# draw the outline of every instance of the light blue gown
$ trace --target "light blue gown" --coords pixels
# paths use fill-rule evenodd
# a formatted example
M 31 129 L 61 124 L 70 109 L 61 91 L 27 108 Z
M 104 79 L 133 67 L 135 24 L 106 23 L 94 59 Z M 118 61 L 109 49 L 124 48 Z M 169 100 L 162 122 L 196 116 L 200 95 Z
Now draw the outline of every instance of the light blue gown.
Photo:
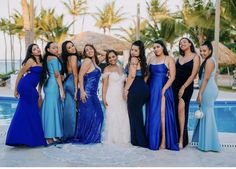
M 65 99 L 64 103 L 63 118 L 63 140 L 67 142 L 73 139 L 74 138 L 76 126 L 77 116 L 76 102 L 74 99 L 75 86 L 74 85 L 74 77 L 72 73 L 68 73 L 68 74 L 64 82 Z M 77 64 L 79 69 L 80 65 L 81 67 L 81 62 L 79 59 Z
M 62 69 L 60 63 L 57 59 L 53 59 L 48 61 L 47 60 L 48 73 L 49 71 L 48 76 L 49 76 L 44 86 L 44 89 L 45 97 L 43 101 L 41 112 L 42 122 L 44 133 L 45 138 L 60 138 L 63 136 L 62 123 L 62 102 L 60 96 L 59 87 L 56 79 L 54 73 L 58 72 Z
M 218 136 L 217 129 L 214 112 L 214 103 L 216 99 L 218 94 L 218 90 L 217 85 L 215 81 L 216 67 L 216 63 L 214 57 L 211 57 L 215 64 L 215 68 L 212 73 L 204 91 L 202 95 L 202 97 L 201 108 L 204 115 L 202 119 L 196 121 L 196 125 L 193 134 L 192 142 L 198 142 L 198 149 L 202 150 L 203 151 L 220 151 L 220 145 Z M 199 87 L 202 83 L 203 78 L 204 80 L 204 68 L 203 70 L 203 74 L 201 80 L 199 80 Z

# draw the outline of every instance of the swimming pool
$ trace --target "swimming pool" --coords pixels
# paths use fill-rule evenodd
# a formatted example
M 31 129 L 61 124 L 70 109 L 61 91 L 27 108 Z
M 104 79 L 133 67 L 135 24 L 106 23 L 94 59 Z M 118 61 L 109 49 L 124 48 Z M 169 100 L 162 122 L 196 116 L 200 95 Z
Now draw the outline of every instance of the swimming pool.
M 218 131 L 221 132 L 236 133 L 236 101 L 216 101 L 215 104 L 215 114 Z M 5 125 L 9 124 L 14 113 L 17 105 L 18 100 L 14 98 L 8 97 L 0 97 L 0 125 Z M 190 103 L 190 110 L 189 117 L 188 130 L 191 131 L 193 130 L 195 123 L 194 113 L 197 109 L 198 107 L 196 102 L 192 101 Z

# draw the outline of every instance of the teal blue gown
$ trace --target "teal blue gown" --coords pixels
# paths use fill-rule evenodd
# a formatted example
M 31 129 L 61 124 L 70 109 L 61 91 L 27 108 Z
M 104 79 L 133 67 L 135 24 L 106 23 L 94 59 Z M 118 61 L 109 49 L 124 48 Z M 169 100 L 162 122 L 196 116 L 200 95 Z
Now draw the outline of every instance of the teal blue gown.
M 203 151 L 216 151 L 216 152 L 220 151 L 220 145 L 218 136 L 217 129 L 214 112 L 214 103 L 216 99 L 218 94 L 218 90 L 217 85 L 215 81 L 216 67 L 216 63 L 214 57 L 209 58 L 212 59 L 215 63 L 215 68 L 212 73 L 209 80 L 208 81 L 205 89 L 202 95 L 202 97 L 201 108 L 204 115 L 202 119 L 196 121 L 195 129 L 194 130 L 193 135 L 192 142 L 198 142 L 198 149 L 202 150 Z M 199 80 L 199 85 L 200 87 L 204 78 L 204 68 L 201 80 Z
M 72 73 L 68 73 L 63 85 L 64 85 L 65 97 L 63 115 L 63 140 L 66 142 L 70 142 L 74 137 L 76 128 L 77 114 L 76 102 L 74 99 L 75 86 L 74 85 L 74 77 Z M 78 68 L 79 69 L 81 65 L 81 61 L 79 59 L 77 64 Z
M 44 133 L 45 138 L 60 138 L 63 136 L 62 123 L 62 102 L 60 96 L 59 87 L 56 79 L 54 73 L 56 72 L 60 72 L 61 68 L 60 62 L 56 59 L 52 59 L 52 60 L 47 61 L 48 73 L 49 71 L 48 76 L 49 76 L 45 84 L 44 85 L 44 91 L 45 95 L 42 106 L 41 112 L 42 122 Z

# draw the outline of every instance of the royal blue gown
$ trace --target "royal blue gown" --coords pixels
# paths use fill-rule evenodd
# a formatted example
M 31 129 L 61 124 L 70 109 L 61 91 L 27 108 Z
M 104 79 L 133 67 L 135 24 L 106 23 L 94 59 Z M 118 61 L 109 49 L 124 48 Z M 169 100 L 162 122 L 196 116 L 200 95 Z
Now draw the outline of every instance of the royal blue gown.
M 78 92 L 79 107 L 78 112 L 78 122 L 75 136 L 74 143 L 90 144 L 91 143 L 100 143 L 101 141 L 101 134 L 103 122 L 104 116 L 103 118 L 103 113 L 99 99 L 97 94 L 98 90 L 98 85 L 101 74 L 101 70 L 100 69 L 96 67 L 92 72 L 88 73 L 84 76 L 84 88 L 87 95 L 87 99 L 85 103 L 83 103 L 80 99 L 80 92 Z
M 77 119 L 77 111 L 76 104 L 77 104 L 74 98 L 75 87 L 77 87 L 78 86 L 74 86 L 74 77 L 72 73 L 68 73 L 63 85 L 64 87 L 65 94 L 65 98 L 63 112 L 63 140 L 66 142 L 70 141 L 74 139 L 76 127 Z M 81 62 L 79 59 L 77 63 L 78 68 L 80 67 L 81 63 Z
M 161 109 L 162 93 L 162 89 L 168 80 L 167 74 L 168 70 L 165 64 L 164 63 L 162 64 L 151 64 L 149 68 L 150 72 L 150 78 L 149 82 L 150 90 L 150 98 L 148 106 L 148 110 L 146 116 L 146 131 L 149 143 L 149 148 L 152 150 L 159 150 L 159 149 L 161 142 Z M 175 113 L 174 100 L 173 92 L 171 87 L 170 87 L 166 90 L 165 97 L 165 126 L 166 144 L 166 148 L 172 150 L 179 150 L 178 143 L 178 138 Z
M 40 66 L 33 66 L 35 67 L 30 67 L 30 72 L 23 77 L 19 82 L 18 87 L 18 91 L 20 96 L 16 111 L 14 115 L 9 128 L 8 131 L 6 139 L 6 145 L 13 146 L 21 145 L 25 145 L 31 147 L 42 146 L 46 146 L 47 144 L 45 138 L 44 140 L 44 135 L 39 112 L 38 103 L 38 98 L 39 96 L 37 91 L 36 88 L 38 84 L 40 79 L 40 75 L 42 71 L 42 67 Z

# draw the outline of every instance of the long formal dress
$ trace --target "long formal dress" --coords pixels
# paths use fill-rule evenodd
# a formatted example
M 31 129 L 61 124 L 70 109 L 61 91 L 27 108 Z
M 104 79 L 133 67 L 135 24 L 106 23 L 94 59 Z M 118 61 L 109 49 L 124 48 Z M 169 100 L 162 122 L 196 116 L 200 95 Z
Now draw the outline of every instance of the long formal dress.
M 78 118 L 78 122 L 76 130 L 75 138 L 73 142 L 76 143 L 88 144 L 93 143 L 100 143 L 101 141 L 101 134 L 103 122 L 103 113 L 99 99 L 97 94 L 98 90 L 98 85 L 101 74 L 101 70 L 100 69 L 96 67 L 92 72 L 87 73 L 84 77 L 84 88 L 87 95 L 87 99 L 85 103 L 83 103 L 80 99 L 79 101 Z M 80 98 L 80 92 L 78 92 L 78 98 Z
M 215 81 L 216 67 L 216 63 L 214 57 L 209 58 L 212 59 L 215 63 L 215 68 L 212 73 L 209 80 L 208 81 L 205 89 L 203 93 L 202 94 L 201 108 L 204 115 L 202 119 L 197 120 L 193 134 L 192 142 L 198 142 L 198 149 L 199 149 L 203 151 L 220 151 L 220 144 L 218 136 L 217 129 L 214 112 L 214 103 L 218 95 L 218 89 L 217 85 Z M 204 70 L 203 68 L 202 77 L 200 81 L 199 79 L 199 85 L 200 87 L 204 78 Z
M 162 64 L 150 64 L 149 68 L 150 72 L 150 78 L 149 82 L 150 88 L 150 97 L 146 121 L 146 130 L 149 142 L 149 148 L 153 150 L 158 150 L 160 146 L 161 142 L 161 119 L 162 89 L 168 80 L 168 76 L 167 75 L 168 69 L 164 63 Z M 165 96 L 165 128 L 166 144 L 166 148 L 172 150 L 179 150 L 178 143 L 178 136 L 177 131 L 175 110 L 174 99 L 172 89 L 170 86 L 166 91 Z
M 126 145 L 130 143 L 130 130 L 129 119 L 128 115 L 127 104 L 122 95 L 123 92 L 124 82 L 126 78 L 125 74 L 120 75 L 118 72 L 107 72 L 103 74 L 103 78 L 108 76 L 108 86 L 107 90 L 106 99 L 108 106 L 105 113 L 106 117 L 105 124 L 104 138 L 103 142 L 105 143 L 126 144 Z
M 190 61 L 184 64 L 183 65 L 179 63 L 179 58 L 176 62 L 176 76 L 175 81 L 174 81 L 172 86 L 174 97 L 176 113 L 176 119 L 178 131 L 178 135 L 180 138 L 180 133 L 178 115 L 178 109 L 179 99 L 178 94 L 180 89 L 187 80 L 191 75 L 193 67 L 193 59 Z M 185 104 L 185 120 L 184 124 L 183 143 L 183 147 L 185 147 L 188 143 L 188 128 L 187 130 L 188 124 L 189 106 L 190 100 L 192 96 L 193 92 L 193 90 L 194 82 L 192 82 L 185 90 L 183 95 L 182 98 L 184 100 Z
M 45 140 L 41 121 L 38 106 L 38 98 L 39 96 L 36 87 L 38 84 L 40 79 L 40 75 L 42 71 L 42 67 L 38 66 L 33 66 L 35 67 L 30 67 L 30 72 L 23 77 L 19 82 L 18 87 L 18 91 L 20 96 L 16 111 L 14 115 L 9 128 L 8 131 L 6 139 L 6 145 L 13 146 L 22 145 L 26 145 L 31 147 L 40 146 L 46 146 L 47 144 Z
M 143 107 L 147 102 L 149 98 L 149 88 L 147 84 L 145 83 L 141 70 L 137 70 L 136 72 L 136 76 L 134 80 L 129 89 L 128 96 L 128 111 L 130 123 L 131 139 L 131 144 L 135 146 L 146 147 L 144 148 L 148 147 L 148 143 L 145 130 L 145 126 L 143 114 Z M 127 73 L 127 69 L 126 67 L 126 71 Z
M 68 73 L 63 85 L 64 85 L 65 97 L 64 105 L 63 110 L 63 139 L 65 142 L 69 142 L 74 139 L 75 132 L 76 128 L 77 120 L 77 108 L 76 104 L 77 104 L 74 98 L 75 87 L 78 87 L 74 85 L 74 77 L 72 73 Z M 79 70 L 81 63 L 81 62 L 79 59 L 77 63 L 78 68 Z
M 59 61 L 57 60 L 59 59 L 54 59 L 47 61 L 48 72 L 48 76 L 49 76 L 44 86 L 44 89 L 45 97 L 43 101 L 41 112 L 42 121 L 44 132 L 45 139 L 46 138 L 60 138 L 63 136 L 62 121 L 62 102 L 60 97 L 59 86 L 57 82 L 56 78 L 54 74 L 55 72 L 59 72 L 61 70 L 61 66 Z

